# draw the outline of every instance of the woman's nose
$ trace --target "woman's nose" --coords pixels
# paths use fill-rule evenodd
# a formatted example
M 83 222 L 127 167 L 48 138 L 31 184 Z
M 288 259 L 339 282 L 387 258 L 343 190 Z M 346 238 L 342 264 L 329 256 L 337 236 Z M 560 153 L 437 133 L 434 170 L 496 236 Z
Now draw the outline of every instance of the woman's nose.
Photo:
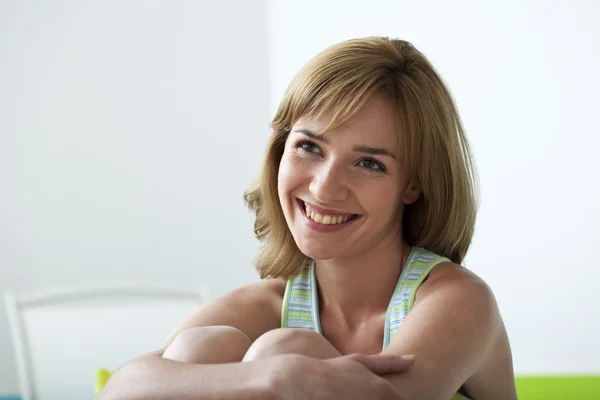
M 344 174 L 340 167 L 332 162 L 329 162 L 321 165 L 315 172 L 309 187 L 309 191 L 314 195 L 316 199 L 325 204 L 342 201 L 347 199 L 349 191 L 345 179 Z

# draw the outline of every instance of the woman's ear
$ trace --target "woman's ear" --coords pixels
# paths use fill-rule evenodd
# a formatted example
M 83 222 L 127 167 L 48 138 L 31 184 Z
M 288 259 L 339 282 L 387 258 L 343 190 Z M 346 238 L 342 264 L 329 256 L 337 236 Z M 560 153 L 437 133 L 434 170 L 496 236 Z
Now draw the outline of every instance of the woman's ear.
M 421 191 L 415 186 L 409 183 L 406 187 L 402 195 L 402 202 L 406 205 L 412 204 L 412 203 L 416 202 L 421 195 Z

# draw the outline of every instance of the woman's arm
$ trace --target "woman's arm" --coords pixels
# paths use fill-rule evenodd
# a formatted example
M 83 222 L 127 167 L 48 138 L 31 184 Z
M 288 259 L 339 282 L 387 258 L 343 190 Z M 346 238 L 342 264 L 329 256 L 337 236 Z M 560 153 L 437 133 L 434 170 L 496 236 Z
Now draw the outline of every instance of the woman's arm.
M 366 356 L 354 355 L 327 360 L 320 360 L 294 354 L 278 355 L 255 361 L 223 364 L 189 364 L 166 360 L 155 354 L 142 357 L 128 363 L 118 371 L 119 379 L 111 379 L 97 399 L 102 400 L 118 400 L 166 399 L 189 400 L 293 400 L 307 398 L 361 400 L 408 400 L 378 375 L 404 372 L 412 365 L 412 361 L 399 357 L 375 355 Z
M 125 364 L 111 378 L 98 396 L 97 400 L 112 400 L 123 399 L 132 400 L 152 399 L 205 400 L 231 400 L 236 399 L 260 400 L 272 398 L 270 390 L 269 374 L 265 371 L 267 363 L 273 360 L 261 360 L 244 363 L 216 364 L 194 364 L 182 363 L 164 359 L 158 353 L 141 357 Z
M 161 350 L 135 359 L 125 364 L 113 374 L 99 395 L 98 399 L 146 399 L 167 398 L 190 399 L 219 399 L 240 398 L 263 399 L 269 398 L 267 390 L 269 385 L 264 381 L 268 378 L 255 363 L 214 364 L 208 365 L 178 362 L 162 358 L 164 351 L 171 345 L 181 332 L 197 327 L 222 325 L 234 327 L 242 332 L 253 341 L 267 331 L 278 328 L 280 323 L 281 300 L 286 283 L 282 280 L 267 280 L 236 289 L 219 298 L 204 304 L 183 323 L 169 335 Z M 266 363 L 262 359 L 256 363 Z
M 511 356 L 500 352 L 510 353 L 509 345 L 499 352 L 497 344 L 503 337 L 504 329 L 500 313 L 493 294 L 488 286 L 473 273 L 455 264 L 437 266 L 417 293 L 414 305 L 383 354 L 416 354 L 416 361 L 411 370 L 404 374 L 390 376 L 385 378 L 407 397 L 425 400 L 446 400 L 452 397 L 468 379 L 478 372 L 491 357 L 498 357 L 494 365 L 506 365 L 503 360 Z M 498 389 L 491 389 L 489 382 L 484 385 L 486 399 L 516 399 L 512 366 L 497 372 L 491 381 Z

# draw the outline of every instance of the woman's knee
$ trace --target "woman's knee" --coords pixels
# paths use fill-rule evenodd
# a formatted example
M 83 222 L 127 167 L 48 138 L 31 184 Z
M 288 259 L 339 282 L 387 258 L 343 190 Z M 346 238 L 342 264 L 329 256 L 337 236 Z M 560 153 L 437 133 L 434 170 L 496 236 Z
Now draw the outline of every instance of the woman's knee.
M 260 337 L 251 345 L 243 359 L 245 361 L 250 361 L 275 355 L 288 354 L 300 354 L 316 358 L 326 359 L 340 356 L 339 352 L 326 338 L 319 334 L 310 330 L 287 328 L 281 328 L 267 332 Z
M 182 362 L 200 364 L 223 363 L 241 361 L 244 355 L 252 343 L 248 336 L 239 330 L 229 326 L 207 326 L 187 329 L 178 334 L 174 340 L 164 352 L 163 357 L 172 360 Z

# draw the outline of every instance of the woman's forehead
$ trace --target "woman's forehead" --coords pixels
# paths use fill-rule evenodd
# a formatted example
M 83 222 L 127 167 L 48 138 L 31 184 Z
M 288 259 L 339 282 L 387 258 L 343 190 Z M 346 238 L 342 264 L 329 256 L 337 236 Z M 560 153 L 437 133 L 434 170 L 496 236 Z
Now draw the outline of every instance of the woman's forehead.
M 303 129 L 325 137 L 337 136 L 338 133 L 356 138 L 367 139 L 371 141 L 383 142 L 387 142 L 389 147 L 398 143 L 398 127 L 396 111 L 392 102 L 380 96 L 373 96 L 359 109 L 344 121 L 333 121 L 336 115 L 336 111 L 328 112 L 323 112 L 313 116 L 310 115 L 299 118 L 291 129 L 298 131 Z

